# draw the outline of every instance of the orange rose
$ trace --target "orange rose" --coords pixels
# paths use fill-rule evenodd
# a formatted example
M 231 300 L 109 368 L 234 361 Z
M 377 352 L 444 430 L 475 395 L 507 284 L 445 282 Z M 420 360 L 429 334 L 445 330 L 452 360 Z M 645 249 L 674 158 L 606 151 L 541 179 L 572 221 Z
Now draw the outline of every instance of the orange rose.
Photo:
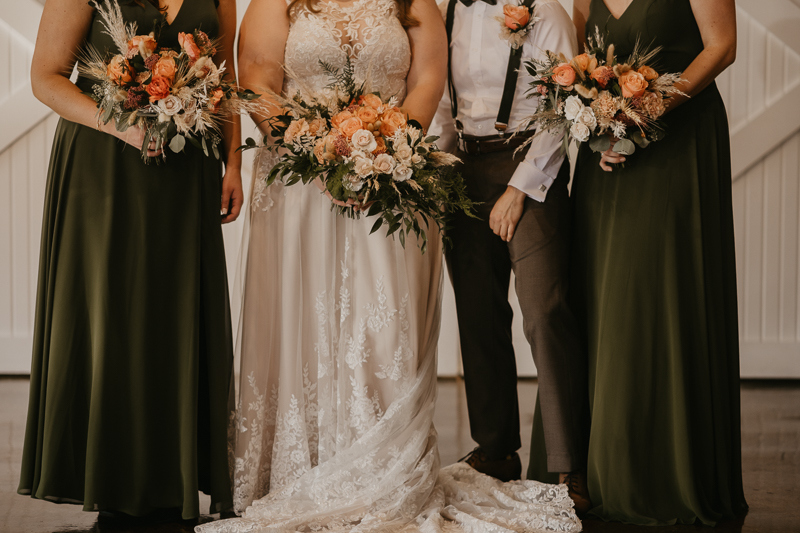
M 601 66 L 594 69 L 591 73 L 590 78 L 596 81 L 601 87 L 605 89 L 610 81 L 615 78 L 615 74 L 611 68 L 607 66 Z
M 558 84 L 565 87 L 574 84 L 576 73 L 572 66 L 567 63 L 560 63 L 553 71 L 552 79 Z
M 380 129 L 381 134 L 387 137 L 393 136 L 398 129 L 406 124 L 406 118 L 399 108 L 395 107 L 387 111 L 382 115 L 381 120 L 382 123 Z
M 178 35 L 178 40 L 180 45 L 190 59 L 190 64 L 192 64 L 200 58 L 201 52 L 199 48 L 195 42 L 193 34 L 180 32 Z
M 354 133 L 360 129 L 363 129 L 363 123 L 359 118 L 355 117 L 350 117 L 341 123 L 338 129 L 347 139 L 350 139 Z
M 221 101 L 224 95 L 224 91 L 218 87 L 213 92 L 209 98 L 208 106 L 209 110 L 213 113 L 217 113 L 221 105 Z
M 656 79 L 660 76 L 654 69 L 648 66 L 642 66 L 638 69 L 638 73 L 642 74 L 648 82 Z
M 386 153 L 387 149 L 385 141 L 383 137 L 381 136 L 377 136 L 376 139 L 377 144 L 377 148 L 371 152 L 376 155 L 383 153 Z
M 383 103 L 377 95 L 373 94 L 364 94 L 361 99 L 363 104 L 372 108 L 376 110 L 381 107 Z
M 584 53 L 577 56 L 573 59 L 573 66 L 577 69 L 584 72 L 592 72 L 597 66 L 597 59 L 593 56 Z
M 344 110 L 339 113 L 331 118 L 331 123 L 333 127 L 339 129 L 342 123 L 348 119 L 355 116 L 350 111 Z
M 161 76 L 154 76 L 151 81 L 146 87 L 146 92 L 150 95 L 149 100 L 153 102 L 164 98 L 170 94 L 170 86 L 171 84 L 169 79 Z
M 137 52 L 145 59 L 151 56 L 157 47 L 157 43 L 152 34 L 147 35 L 138 35 L 133 37 L 128 43 L 128 57 L 133 57 Z
M 115 55 L 107 66 L 106 74 L 112 81 L 118 85 L 129 83 L 132 79 L 131 73 L 134 72 L 128 62 L 120 55 Z
M 503 11 L 505 18 L 505 26 L 514 31 L 519 30 L 526 26 L 530 19 L 530 12 L 528 8 L 524 6 L 513 6 L 508 4 L 504 6 Z
M 360 119 L 366 124 L 372 124 L 378 120 L 378 115 L 377 111 L 373 108 L 368 106 L 361 106 L 356 112 L 356 116 Z
M 630 70 L 621 74 L 619 81 L 623 96 L 627 98 L 642 96 L 649 84 L 641 73 L 631 70 Z
M 162 56 L 153 67 L 152 72 L 154 76 L 159 76 L 167 78 L 172 82 L 174 79 L 176 72 L 176 64 L 173 58 L 167 55 L 162 55 Z

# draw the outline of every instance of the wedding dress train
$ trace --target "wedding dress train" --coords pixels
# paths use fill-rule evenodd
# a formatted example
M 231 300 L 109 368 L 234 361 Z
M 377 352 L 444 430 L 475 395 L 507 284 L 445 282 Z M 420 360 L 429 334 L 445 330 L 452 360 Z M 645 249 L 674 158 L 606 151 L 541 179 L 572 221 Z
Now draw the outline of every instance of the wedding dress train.
M 436 352 L 440 314 L 442 271 L 441 236 L 431 228 L 427 253 L 422 255 L 412 234 L 403 249 L 398 239 L 387 238 L 381 231 L 370 235 L 372 220 L 344 218 L 331 211 L 331 202 L 313 186 L 264 186 L 263 179 L 275 161 L 272 153 L 263 150 L 257 158 L 249 222 L 249 249 L 243 257 L 246 270 L 238 348 L 242 360 L 240 398 L 231 434 L 235 510 L 243 516 L 197 526 L 198 533 L 285 531 L 467 531 L 472 532 L 577 531 L 581 529 L 565 487 L 534 482 L 500 483 L 460 463 L 440 470 L 433 416 L 436 394 Z M 359 0 L 348 6 L 319 1 L 319 12 L 299 12 L 292 23 L 285 51 L 287 93 L 324 90 L 331 80 L 320 67 L 320 60 L 343 68 L 349 57 L 358 80 L 368 80 L 371 90 L 403 100 L 411 57 L 410 42 L 398 19 L 395 0 Z

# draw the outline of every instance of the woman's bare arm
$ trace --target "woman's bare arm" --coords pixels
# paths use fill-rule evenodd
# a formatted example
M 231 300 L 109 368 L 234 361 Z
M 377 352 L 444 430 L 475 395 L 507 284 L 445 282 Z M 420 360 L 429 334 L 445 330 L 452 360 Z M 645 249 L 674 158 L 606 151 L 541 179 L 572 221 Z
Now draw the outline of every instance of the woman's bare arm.
M 591 0 L 573 0 L 573 23 L 576 29 L 579 52 L 583 50 L 585 45 L 585 26 L 588 19 Z
M 447 74 L 447 38 L 441 14 L 434 0 L 414 0 L 410 14 L 419 21 L 419 25 L 409 28 L 407 33 L 411 44 L 412 60 L 407 81 L 407 94 L 403 107 L 410 117 L 416 120 L 427 130 L 435 114 L 444 91 Z
M 241 118 L 236 114 L 224 122 L 222 127 L 225 164 L 221 205 L 222 223 L 228 223 L 234 221 L 239 215 L 244 199 L 241 180 L 241 152 L 236 150 L 241 144 Z M 236 75 L 234 57 L 234 52 L 237 20 L 235 0 L 220 0 L 217 10 L 220 26 L 220 37 L 222 41 L 218 51 L 214 58 L 215 64 L 219 65 L 225 62 L 225 78 L 236 84 Z
M 144 138 L 143 133 L 139 127 L 130 128 L 125 132 L 118 132 L 113 123 L 103 124 L 99 122 L 96 103 L 69 80 L 77 58 L 92 22 L 93 8 L 84 0 L 48 0 L 44 6 L 31 66 L 31 82 L 34 95 L 41 101 L 64 119 L 106 132 L 140 149 Z M 148 155 L 153 156 L 158 153 L 151 150 Z
M 288 37 L 290 22 L 286 10 L 285 0 L 252 0 L 246 11 L 241 25 L 239 41 L 239 69 L 241 86 L 252 90 L 257 93 L 269 90 L 277 94 L 281 94 L 284 78 L 283 66 L 286 42 Z M 263 134 L 268 133 L 269 127 L 265 121 L 270 115 L 263 113 L 251 115 Z M 261 98 L 268 102 L 270 97 L 265 95 Z

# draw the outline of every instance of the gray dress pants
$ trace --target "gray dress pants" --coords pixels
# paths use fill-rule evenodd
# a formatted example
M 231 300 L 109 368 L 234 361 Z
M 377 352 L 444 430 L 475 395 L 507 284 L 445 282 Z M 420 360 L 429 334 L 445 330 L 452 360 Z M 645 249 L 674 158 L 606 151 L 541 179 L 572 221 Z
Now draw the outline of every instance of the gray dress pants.
M 508 297 L 511 270 L 515 272 L 515 286 L 523 315 L 524 329 L 538 372 L 538 392 L 545 435 L 548 471 L 568 472 L 584 468 L 588 437 L 588 405 L 587 360 L 582 337 L 578 333 L 575 320 L 567 302 L 571 214 L 571 203 L 568 192 L 569 162 L 565 161 L 544 202 L 526 199 L 524 211 L 512 240 L 508 244 L 493 233 L 488 222 L 491 209 L 504 191 L 521 158 L 512 159 L 512 151 L 480 155 L 468 155 L 460 151 L 455 154 L 463 160 L 460 170 L 465 179 L 469 196 L 481 204 L 477 209 L 480 220 L 462 216 L 455 218 L 447 232 L 453 244 L 445 254 L 455 293 L 471 433 L 474 440 L 492 457 L 501 458 L 521 447 L 516 365 L 511 333 L 512 311 Z

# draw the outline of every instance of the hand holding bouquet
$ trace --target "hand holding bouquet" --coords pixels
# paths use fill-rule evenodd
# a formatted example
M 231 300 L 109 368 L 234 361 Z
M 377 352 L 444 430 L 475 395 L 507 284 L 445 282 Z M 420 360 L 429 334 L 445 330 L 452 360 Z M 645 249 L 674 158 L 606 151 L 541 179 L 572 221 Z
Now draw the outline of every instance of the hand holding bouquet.
M 282 157 L 265 179 L 267 187 L 280 177 L 286 185 L 310 182 L 319 178 L 341 214 L 358 218 L 365 209 L 367 217 L 379 215 L 372 228 L 373 233 L 385 223 L 388 227 L 387 236 L 397 232 L 403 247 L 408 233 L 414 232 L 424 253 L 427 240 L 421 222 L 427 225 L 429 220 L 444 228 L 447 217 L 458 211 L 472 214 L 472 202 L 466 197 L 463 179 L 452 167 L 459 160 L 453 155 L 440 151 L 435 144 L 437 137 L 426 137 L 419 124 L 409 121 L 394 97 L 385 102 L 378 94 L 364 92 L 364 86 L 356 87 L 350 63 L 341 71 L 321 62 L 334 81 L 326 90 L 312 96 L 288 98 L 271 95 L 286 112 L 271 119 L 273 142 L 266 136 L 263 143 L 276 150 L 284 149 Z M 248 138 L 245 148 L 256 148 L 256 141 Z
M 619 139 L 613 147 L 613 151 L 626 155 L 633 154 L 637 145 L 642 148 L 664 136 L 664 129 L 659 119 L 665 111 L 665 100 L 675 94 L 683 94 L 675 85 L 681 80 L 680 73 L 659 74 L 650 64 L 661 48 L 645 51 L 637 43 L 632 54 L 625 63 L 618 62 L 614 52 L 614 44 L 607 46 L 597 29 L 594 37 L 589 39 L 586 52 L 570 59 L 547 50 L 545 60 L 532 60 L 525 63 L 527 71 L 536 78 L 531 84 L 528 97 L 541 96 L 536 113 L 526 121 L 528 125 L 537 124 L 540 130 L 564 135 L 565 149 L 572 140 L 579 143 L 588 142 L 593 151 L 602 152 L 611 148 L 611 136 Z
M 216 66 L 212 58 L 217 50 L 217 41 L 210 39 L 203 31 L 179 34 L 180 50 L 161 47 L 157 40 L 155 31 L 147 35 L 137 35 L 136 23 L 125 23 L 118 3 L 114 0 L 106 4 L 91 0 L 101 16 L 105 32 L 113 39 L 119 53 L 109 58 L 103 56 L 95 49 L 90 47 L 85 50 L 79 64 L 79 74 L 97 81 L 90 96 L 97 102 L 100 122 L 107 123 L 113 120 L 117 130 L 123 132 L 135 125 L 144 131 L 142 157 L 147 161 L 147 148 L 153 140 L 158 151 L 168 144 L 173 153 L 182 151 L 187 140 L 209 155 L 209 150 L 219 159 L 218 145 L 221 140 L 220 126 L 223 119 L 232 115 L 258 110 L 262 105 L 255 100 L 259 97 L 251 91 L 241 91 L 232 83 L 223 79 L 225 65 Z

